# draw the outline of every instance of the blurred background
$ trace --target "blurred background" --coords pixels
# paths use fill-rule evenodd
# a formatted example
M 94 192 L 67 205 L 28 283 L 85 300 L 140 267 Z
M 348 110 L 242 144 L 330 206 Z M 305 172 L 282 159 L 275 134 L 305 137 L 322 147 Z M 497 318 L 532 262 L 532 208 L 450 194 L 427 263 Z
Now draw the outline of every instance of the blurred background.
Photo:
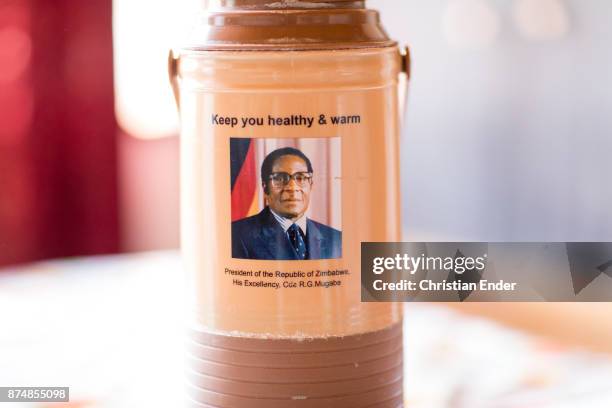
M 77 371 L 113 375 L 119 389 L 129 383 L 151 387 L 155 380 L 139 371 L 116 370 L 139 349 L 155 354 L 154 344 L 142 349 L 141 339 L 152 332 L 160 347 L 173 345 L 177 338 L 169 335 L 174 310 L 154 292 L 175 300 L 181 297 L 160 268 L 180 269 L 172 252 L 157 252 L 150 258 L 117 258 L 101 267 L 96 258 L 23 267 L 19 265 L 38 260 L 178 249 L 178 119 L 167 77 L 167 53 L 193 19 L 200 1 L 99 0 L 92 2 L 69 0 L 3 0 L 0 6 L 0 267 L 0 311 L 4 326 L 24 329 L 21 340 L 10 337 L 0 351 L 0 378 L 37 378 L 18 355 L 2 352 L 7 346 L 36 345 L 73 361 L 40 359 L 48 369 L 36 371 L 39 379 L 52 378 L 56 365 L 67 364 L 66 382 L 75 381 Z M 609 74 L 612 58 L 608 39 L 612 36 L 612 4 L 607 0 L 370 0 L 368 5 L 379 10 L 391 36 L 412 48 L 414 67 L 403 131 L 402 170 L 404 240 L 426 241 L 612 241 L 612 136 L 612 85 Z M 471 384 L 458 378 L 474 376 L 474 367 L 482 367 L 480 381 L 492 378 L 485 366 L 501 374 L 514 366 L 517 378 L 489 386 L 490 397 L 528 386 L 554 386 L 560 396 L 577 372 L 597 389 L 578 388 L 577 397 L 611 391 L 612 372 L 599 356 L 560 352 L 557 343 L 579 344 L 596 351 L 612 351 L 612 327 L 600 322 L 609 321 L 610 305 L 461 305 L 461 311 L 485 316 L 553 338 L 555 346 L 530 340 L 485 322 L 459 319 L 451 310 L 415 305 L 408 315 L 412 343 L 440 363 L 431 366 L 409 354 L 408 368 L 421 374 L 409 385 L 431 398 L 417 406 L 488 406 L 486 397 L 470 401 Z M 527 406 L 611 406 L 612 396 L 605 394 L 602 404 L 572 403 L 572 398 Z M 81 359 L 85 341 L 98 342 L 97 360 L 105 359 L 107 366 Z M 96 392 L 84 395 L 77 406 L 90 406 L 87 399 L 109 394 L 95 376 L 82 379 L 98 385 Z M 134 343 L 124 344 L 104 330 L 116 321 Z M 36 344 L 27 336 L 22 319 L 39 322 Z M 104 406 L 144 406 L 137 396 L 132 403 L 107 402 Z M 471 339 L 458 333 L 477 333 L 479 349 L 471 348 Z M 51 319 L 51 313 L 72 313 L 66 321 Z M 157 356 L 161 365 L 171 370 L 170 358 Z M 82 270 L 91 272 L 91 286 L 83 280 Z M 498 407 L 525 406 L 522 399 Z M 144 304 L 126 311 L 136 297 Z M 90 291 L 79 294 L 75 285 L 85 285 Z M 158 273 L 146 268 L 154 260 Z M 506 351 L 507 358 L 490 363 Z M 55 342 L 43 339 L 56 332 Z M 92 321 L 104 323 L 93 331 Z M 141 353 L 143 365 L 150 358 Z

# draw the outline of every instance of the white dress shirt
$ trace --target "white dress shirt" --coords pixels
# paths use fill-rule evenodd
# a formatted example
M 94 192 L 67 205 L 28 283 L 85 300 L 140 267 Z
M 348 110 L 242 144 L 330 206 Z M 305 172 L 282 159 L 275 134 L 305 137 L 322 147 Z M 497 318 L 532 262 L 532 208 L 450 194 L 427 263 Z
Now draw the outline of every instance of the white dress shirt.
M 277 213 L 270 209 L 274 217 L 281 226 L 286 234 L 287 231 L 294 223 L 298 225 L 302 232 L 304 236 L 306 236 L 307 230 L 307 217 L 303 216 L 295 222 L 290 219 L 281 216 L 277 214 Z

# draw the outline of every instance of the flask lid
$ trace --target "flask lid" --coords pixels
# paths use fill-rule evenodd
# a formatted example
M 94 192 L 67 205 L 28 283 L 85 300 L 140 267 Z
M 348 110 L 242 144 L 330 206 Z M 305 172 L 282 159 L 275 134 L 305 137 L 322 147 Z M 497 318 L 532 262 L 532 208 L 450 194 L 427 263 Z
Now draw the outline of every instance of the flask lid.
M 333 8 L 365 8 L 365 0 L 206 0 L 206 8 L 211 9 L 240 9 L 245 10 L 268 9 L 287 9 L 324 8 L 328 9 Z
M 195 50 L 317 50 L 388 47 L 397 45 L 388 36 L 380 23 L 379 12 L 365 7 L 365 0 L 206 0 L 205 11 L 183 49 Z

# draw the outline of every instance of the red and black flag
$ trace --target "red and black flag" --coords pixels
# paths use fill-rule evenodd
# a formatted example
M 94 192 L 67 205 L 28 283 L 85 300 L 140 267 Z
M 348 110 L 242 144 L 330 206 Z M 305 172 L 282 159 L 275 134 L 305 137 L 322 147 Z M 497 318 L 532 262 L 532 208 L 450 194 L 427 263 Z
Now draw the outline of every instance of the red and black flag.
M 232 222 L 254 214 L 257 210 L 256 206 L 257 202 L 257 178 L 255 160 L 255 147 L 252 139 L 242 138 L 231 138 L 230 143 L 231 167 L 231 190 Z

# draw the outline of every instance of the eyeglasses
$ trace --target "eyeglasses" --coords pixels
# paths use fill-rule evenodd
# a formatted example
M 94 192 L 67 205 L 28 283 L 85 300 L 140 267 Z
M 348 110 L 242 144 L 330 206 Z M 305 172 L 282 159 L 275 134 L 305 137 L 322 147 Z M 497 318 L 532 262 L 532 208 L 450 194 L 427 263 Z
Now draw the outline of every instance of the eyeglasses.
M 311 184 L 313 175 L 310 173 L 302 172 L 298 172 L 291 175 L 285 172 L 279 172 L 275 173 L 272 173 L 269 177 L 272 183 L 275 188 L 280 188 L 285 186 L 289 184 L 291 179 L 293 179 L 299 187 L 303 187 L 307 186 Z

